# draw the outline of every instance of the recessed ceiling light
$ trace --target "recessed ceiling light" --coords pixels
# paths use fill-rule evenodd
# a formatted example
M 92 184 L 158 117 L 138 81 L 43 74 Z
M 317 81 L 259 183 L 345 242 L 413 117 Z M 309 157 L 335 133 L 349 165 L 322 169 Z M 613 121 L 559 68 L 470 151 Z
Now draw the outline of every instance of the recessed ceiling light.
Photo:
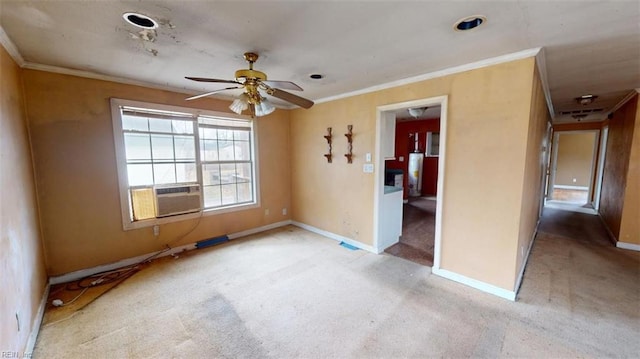
M 323 78 L 324 76 L 321 74 L 311 74 L 309 77 L 312 79 L 318 80 Z
M 454 25 L 454 29 L 457 31 L 465 31 L 473 29 L 479 26 L 487 21 L 486 17 L 481 15 L 475 15 L 467 17 L 458 20 Z
M 158 23 L 153 19 L 145 15 L 138 13 L 131 12 L 127 12 L 122 15 L 125 21 L 134 26 L 145 29 L 155 29 L 158 27 Z
M 583 105 L 587 105 L 593 103 L 598 96 L 590 94 L 586 94 L 588 95 L 583 95 L 579 97 L 575 98 L 576 102 L 579 104 Z

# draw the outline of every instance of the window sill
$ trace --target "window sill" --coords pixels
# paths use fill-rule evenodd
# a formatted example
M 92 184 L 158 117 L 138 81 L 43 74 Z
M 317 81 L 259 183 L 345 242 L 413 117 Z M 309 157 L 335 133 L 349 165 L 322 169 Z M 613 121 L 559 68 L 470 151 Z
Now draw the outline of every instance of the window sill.
M 228 213 L 248 210 L 252 209 L 259 208 L 261 204 L 255 203 L 244 204 L 212 209 L 206 209 L 202 211 L 166 217 L 143 220 L 133 222 L 127 221 L 123 223 L 123 228 L 125 231 L 150 227 L 158 225 L 195 219 L 201 217 L 206 217 Z

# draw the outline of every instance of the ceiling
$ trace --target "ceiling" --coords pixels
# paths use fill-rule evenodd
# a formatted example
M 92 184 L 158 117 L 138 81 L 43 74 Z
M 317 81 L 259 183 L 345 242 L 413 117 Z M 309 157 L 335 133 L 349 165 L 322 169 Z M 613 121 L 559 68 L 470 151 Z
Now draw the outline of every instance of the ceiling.
M 192 93 L 207 92 L 226 86 L 184 80 L 184 76 L 210 77 L 232 79 L 235 70 L 247 67 L 241 55 L 247 51 L 256 51 L 261 55 L 254 68 L 268 73 L 269 79 L 293 81 L 305 89 L 300 95 L 316 101 L 324 101 L 357 91 L 533 48 L 543 47 L 549 90 L 557 123 L 575 121 L 570 111 L 589 112 L 581 121 L 600 120 L 632 91 L 640 86 L 640 5 L 639 1 L 428 1 L 167 1 L 26 1 L 0 0 L 0 39 L 15 45 L 14 57 L 22 57 L 24 67 L 67 72 L 74 71 Z M 125 22 L 121 14 L 134 11 L 158 20 L 160 26 L 147 42 L 137 28 Z M 461 18 L 478 14 L 486 16 L 487 20 L 482 26 L 467 32 L 453 31 L 453 24 Z M 574 98 L 589 93 L 599 96 L 595 102 L 585 106 L 577 104 Z M 323 74 L 323 79 L 311 80 L 309 74 Z

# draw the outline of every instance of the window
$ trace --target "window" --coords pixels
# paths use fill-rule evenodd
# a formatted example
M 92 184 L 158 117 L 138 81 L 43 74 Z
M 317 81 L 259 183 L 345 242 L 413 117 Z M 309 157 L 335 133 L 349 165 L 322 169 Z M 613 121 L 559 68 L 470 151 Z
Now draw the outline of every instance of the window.
M 425 155 L 428 157 L 435 157 L 439 156 L 439 132 L 427 132 L 426 151 Z
M 124 229 L 136 228 L 193 217 L 193 213 L 202 210 L 207 214 L 243 208 L 257 205 L 257 187 L 253 121 L 244 117 L 198 110 L 112 99 L 112 110 Z

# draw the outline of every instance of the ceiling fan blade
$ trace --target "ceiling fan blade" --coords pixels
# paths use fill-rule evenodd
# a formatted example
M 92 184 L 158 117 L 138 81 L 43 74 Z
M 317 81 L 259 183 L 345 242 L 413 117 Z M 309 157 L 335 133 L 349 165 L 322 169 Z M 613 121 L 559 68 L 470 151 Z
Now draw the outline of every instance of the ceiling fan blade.
M 193 81 L 202 82 L 207 82 L 224 83 L 228 83 L 241 84 L 241 83 L 235 80 L 231 80 L 215 79 L 210 78 L 192 77 L 185 77 L 185 78 Z
M 314 102 L 310 100 L 304 98 L 290 93 L 280 89 L 275 88 L 271 88 L 266 92 L 270 95 L 294 104 L 306 109 L 308 109 L 314 105 Z
M 291 90 L 300 91 L 304 91 L 301 87 L 294 83 L 289 81 L 281 81 L 270 80 L 266 80 L 261 82 L 272 88 L 286 89 Z
M 193 100 L 208 96 L 222 91 L 236 89 L 243 88 L 240 86 L 237 86 L 233 87 L 229 87 L 205 93 L 190 97 L 185 99 L 187 101 Z

